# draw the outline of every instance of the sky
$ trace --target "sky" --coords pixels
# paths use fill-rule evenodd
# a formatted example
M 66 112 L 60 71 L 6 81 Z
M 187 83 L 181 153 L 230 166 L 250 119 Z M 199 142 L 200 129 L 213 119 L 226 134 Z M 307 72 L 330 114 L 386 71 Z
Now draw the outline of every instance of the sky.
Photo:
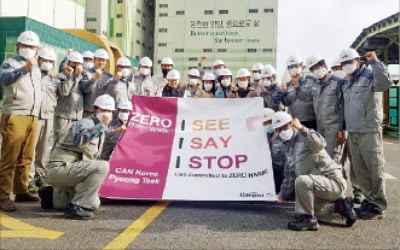
M 285 67 L 286 59 L 293 54 L 299 54 L 305 61 L 308 56 L 314 54 L 319 54 L 325 58 L 329 66 L 335 58 L 337 58 L 341 50 L 350 46 L 363 29 L 399 11 L 399 0 L 278 0 L 278 34 L 277 57 L 277 70 L 278 78 L 283 75 Z

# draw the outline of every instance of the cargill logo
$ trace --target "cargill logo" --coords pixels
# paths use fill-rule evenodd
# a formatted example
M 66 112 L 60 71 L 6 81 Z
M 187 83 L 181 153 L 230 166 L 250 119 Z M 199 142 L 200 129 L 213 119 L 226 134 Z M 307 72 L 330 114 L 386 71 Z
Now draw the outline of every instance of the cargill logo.
M 264 197 L 264 194 L 255 192 L 241 192 L 240 195 L 240 197 L 248 197 L 246 198 L 250 197 L 255 198 L 260 197 Z

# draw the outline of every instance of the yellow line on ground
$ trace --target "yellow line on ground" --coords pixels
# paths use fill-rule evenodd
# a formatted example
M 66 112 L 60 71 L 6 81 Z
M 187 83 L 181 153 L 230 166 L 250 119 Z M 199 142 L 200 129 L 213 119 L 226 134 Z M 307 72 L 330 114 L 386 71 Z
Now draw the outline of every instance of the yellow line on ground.
M 60 237 L 64 234 L 63 232 L 55 231 L 37 227 L 31 225 L 16 219 L 4 214 L 0 213 L 0 225 L 8 228 L 12 230 L 0 230 L 0 238 L 35 238 L 50 239 L 54 240 Z
M 104 250 L 126 249 L 140 234 L 146 227 L 152 223 L 152 221 L 156 219 L 158 215 L 162 213 L 165 208 L 171 203 L 169 202 L 158 202 L 152 206 L 143 214 L 136 220 L 130 225 L 120 234 L 105 247 Z

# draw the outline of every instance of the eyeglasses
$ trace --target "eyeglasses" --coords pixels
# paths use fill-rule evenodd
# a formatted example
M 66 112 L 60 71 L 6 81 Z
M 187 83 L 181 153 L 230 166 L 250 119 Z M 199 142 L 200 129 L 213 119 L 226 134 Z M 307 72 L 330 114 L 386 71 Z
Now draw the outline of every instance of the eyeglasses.
M 341 65 L 342 67 L 347 64 L 352 64 L 354 61 L 354 59 L 350 59 L 352 60 L 346 60 L 348 61 L 341 62 Z

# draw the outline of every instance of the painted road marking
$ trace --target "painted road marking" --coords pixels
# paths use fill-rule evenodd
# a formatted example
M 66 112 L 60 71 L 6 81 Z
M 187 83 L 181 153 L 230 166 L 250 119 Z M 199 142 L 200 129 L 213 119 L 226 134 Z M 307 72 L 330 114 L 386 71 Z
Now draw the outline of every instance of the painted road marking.
M 8 228 L 12 230 L 0 230 L 0 238 L 36 238 L 49 239 L 53 240 L 60 237 L 65 233 L 58 231 L 49 230 L 42 228 L 36 227 L 16 219 L 4 214 L 0 213 L 0 225 Z
M 384 174 L 384 178 L 386 179 L 397 180 L 397 178 L 390 174 L 386 172 Z
M 104 248 L 105 250 L 118 249 L 125 249 L 139 236 L 142 231 L 156 219 L 158 215 L 162 213 L 171 202 L 158 202 L 152 206 L 143 214 L 136 220 L 130 225 Z

